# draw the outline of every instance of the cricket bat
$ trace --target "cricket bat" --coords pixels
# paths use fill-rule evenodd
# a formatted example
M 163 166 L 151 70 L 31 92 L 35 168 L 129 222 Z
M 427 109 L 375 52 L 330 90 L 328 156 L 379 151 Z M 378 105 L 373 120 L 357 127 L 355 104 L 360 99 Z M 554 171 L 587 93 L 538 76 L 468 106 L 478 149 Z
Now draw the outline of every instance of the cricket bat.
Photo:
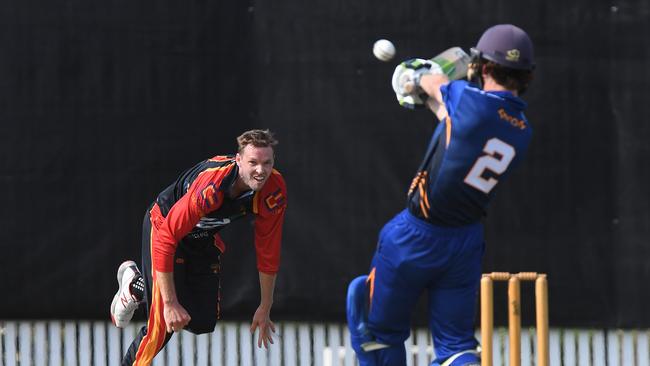
M 450 80 L 457 80 L 466 77 L 468 66 L 471 60 L 469 55 L 459 47 L 452 47 L 432 58 L 431 60 L 440 66 L 444 74 L 446 74 Z
M 469 63 L 471 59 L 469 55 L 459 47 L 453 47 L 444 51 L 431 59 L 430 61 L 434 62 L 440 66 L 444 74 L 451 80 L 457 80 L 466 77 Z M 407 94 L 413 92 L 415 85 L 412 83 L 408 83 L 404 85 L 404 90 Z

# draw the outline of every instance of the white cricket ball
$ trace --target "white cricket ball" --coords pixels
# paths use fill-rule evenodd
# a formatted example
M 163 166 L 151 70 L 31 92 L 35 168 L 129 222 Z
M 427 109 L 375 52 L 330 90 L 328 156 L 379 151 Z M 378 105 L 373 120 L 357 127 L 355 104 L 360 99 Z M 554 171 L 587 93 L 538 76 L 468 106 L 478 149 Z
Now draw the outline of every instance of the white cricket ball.
M 378 39 L 374 44 L 373 49 L 373 53 L 376 58 L 382 61 L 390 61 L 394 57 L 396 52 L 396 48 L 391 41 L 384 39 Z

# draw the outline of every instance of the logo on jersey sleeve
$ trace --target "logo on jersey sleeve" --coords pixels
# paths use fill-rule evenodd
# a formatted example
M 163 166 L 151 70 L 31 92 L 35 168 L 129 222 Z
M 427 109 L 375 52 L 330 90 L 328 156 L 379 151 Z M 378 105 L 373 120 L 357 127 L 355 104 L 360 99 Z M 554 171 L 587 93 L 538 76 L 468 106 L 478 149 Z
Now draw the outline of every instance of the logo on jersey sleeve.
M 279 189 L 274 192 L 270 194 L 265 198 L 264 197 L 264 202 L 266 206 L 269 211 L 274 212 L 278 210 L 283 207 L 285 202 L 285 198 L 283 194 L 282 193 L 281 189 Z
M 216 209 L 217 205 L 219 202 L 219 198 L 217 192 L 217 188 L 213 182 L 204 188 L 200 193 L 199 203 L 202 211 L 207 212 Z

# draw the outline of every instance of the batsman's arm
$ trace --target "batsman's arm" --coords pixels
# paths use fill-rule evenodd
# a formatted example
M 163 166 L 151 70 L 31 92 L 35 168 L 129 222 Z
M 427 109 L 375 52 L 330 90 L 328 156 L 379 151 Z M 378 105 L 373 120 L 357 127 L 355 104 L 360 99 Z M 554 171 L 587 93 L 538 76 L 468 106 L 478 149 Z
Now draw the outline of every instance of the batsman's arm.
M 451 80 L 455 80 L 466 77 L 467 69 L 471 59 L 460 47 L 451 47 L 430 60 L 420 59 L 413 59 L 407 60 L 398 65 L 393 73 L 392 84 L 399 103 L 406 108 L 413 109 L 424 104 L 441 120 L 446 117 L 447 113 L 440 91 L 440 86 L 446 84 Z
M 449 83 L 449 78 L 444 74 L 426 74 L 421 76 L 420 81 L 420 87 L 429 97 L 426 103 L 429 108 L 436 116 L 441 121 L 447 117 L 448 113 L 445 106 L 440 89 L 441 86 Z

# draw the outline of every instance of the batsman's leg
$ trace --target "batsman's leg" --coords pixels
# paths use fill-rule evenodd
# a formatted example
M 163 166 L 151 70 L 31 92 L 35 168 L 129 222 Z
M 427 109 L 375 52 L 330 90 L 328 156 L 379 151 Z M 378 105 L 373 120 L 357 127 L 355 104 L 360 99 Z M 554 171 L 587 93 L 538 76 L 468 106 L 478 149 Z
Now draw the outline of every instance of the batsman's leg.
M 436 359 L 430 366 L 480 366 L 481 364 L 479 353 L 474 349 L 460 352 L 453 355 L 443 362 L 439 364 Z
M 469 228 L 466 233 L 450 244 L 460 248 L 445 275 L 429 287 L 429 296 L 430 328 L 435 346 L 436 361 L 443 365 L 478 365 L 480 360 L 476 349 L 478 345 L 474 332 L 476 306 L 481 275 L 481 265 L 484 249 L 483 237 L 481 228 Z
M 361 366 L 371 366 L 378 365 L 375 353 L 366 351 L 364 348 L 370 346 L 384 348 L 388 346 L 377 344 L 369 333 L 367 327 L 368 295 L 368 290 L 366 284 L 368 277 L 364 275 L 356 278 L 351 282 L 348 288 L 346 308 L 348 325 L 350 332 L 351 344 L 356 354 Z

